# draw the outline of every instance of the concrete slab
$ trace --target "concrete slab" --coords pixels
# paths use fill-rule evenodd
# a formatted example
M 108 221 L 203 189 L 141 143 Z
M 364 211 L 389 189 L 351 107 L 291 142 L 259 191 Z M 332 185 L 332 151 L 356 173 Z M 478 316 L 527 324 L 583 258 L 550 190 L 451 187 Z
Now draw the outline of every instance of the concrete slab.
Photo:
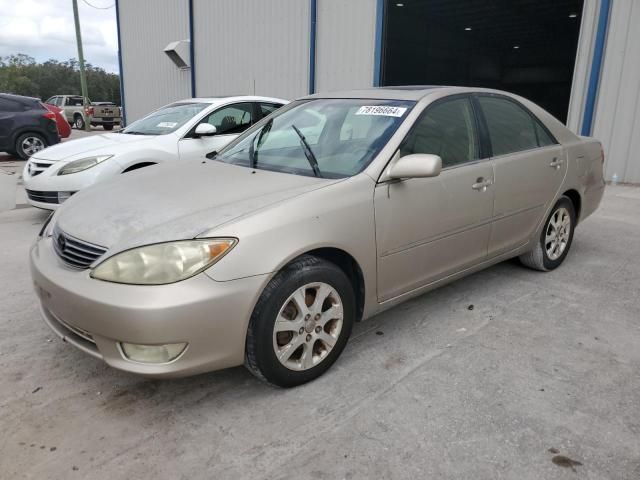
M 30 208 L 0 213 L 0 416 L 0 471 L 3 478 L 85 478 L 111 480 L 115 478 L 390 479 L 630 479 L 640 479 L 640 201 L 628 187 L 609 187 L 600 210 L 578 228 L 570 254 L 561 269 L 546 274 L 528 270 L 508 261 L 404 304 L 357 326 L 345 353 L 328 374 L 312 383 L 293 390 L 274 389 L 260 383 L 241 368 L 172 381 L 151 381 L 118 372 L 58 341 L 39 318 L 26 263 L 29 246 L 47 214 Z M 571 466 L 569 461 L 551 460 L 559 454 L 582 464 Z

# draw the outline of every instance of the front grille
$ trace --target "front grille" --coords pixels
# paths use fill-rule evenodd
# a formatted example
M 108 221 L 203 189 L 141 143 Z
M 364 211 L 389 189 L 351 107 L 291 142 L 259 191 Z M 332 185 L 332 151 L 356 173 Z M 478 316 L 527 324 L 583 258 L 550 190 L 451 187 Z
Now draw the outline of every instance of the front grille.
M 54 250 L 65 263 L 75 268 L 86 269 L 96 260 L 104 254 L 107 249 L 101 246 L 82 241 L 63 232 L 56 226 L 53 230 L 52 239 Z
M 31 176 L 37 176 L 51 166 L 56 161 L 45 160 L 31 157 L 27 165 L 27 170 Z
M 34 201 L 53 204 L 58 204 L 58 192 L 54 191 L 36 191 L 27 189 L 26 191 L 29 198 Z
M 35 201 L 43 203 L 54 204 L 61 204 L 77 192 L 71 191 L 67 192 L 45 191 L 37 191 L 26 189 L 27 194 L 29 199 Z

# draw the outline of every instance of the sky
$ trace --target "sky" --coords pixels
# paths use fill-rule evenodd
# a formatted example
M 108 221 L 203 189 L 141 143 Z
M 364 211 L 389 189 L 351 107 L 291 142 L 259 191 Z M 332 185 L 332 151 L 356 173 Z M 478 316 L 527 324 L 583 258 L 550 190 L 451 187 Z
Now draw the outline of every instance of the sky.
M 39 61 L 54 59 L 62 61 L 78 57 L 77 52 L 73 15 L 72 0 L 0 0 L 0 56 L 21 53 L 27 54 Z M 113 73 L 118 73 L 117 42 L 117 32 L 114 0 L 78 0 L 78 5 L 85 61 Z M 89 4 L 99 8 L 92 8 Z

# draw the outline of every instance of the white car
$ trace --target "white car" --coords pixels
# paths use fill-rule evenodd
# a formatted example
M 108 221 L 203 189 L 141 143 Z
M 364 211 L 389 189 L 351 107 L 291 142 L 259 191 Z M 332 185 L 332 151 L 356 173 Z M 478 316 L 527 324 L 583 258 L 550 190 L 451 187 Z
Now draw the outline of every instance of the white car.
M 29 203 L 36 207 L 54 210 L 74 193 L 89 186 L 120 174 L 143 167 L 170 161 L 206 155 L 223 147 L 250 126 L 288 102 L 277 98 L 251 96 L 187 99 L 167 105 L 136 121 L 120 132 L 92 136 L 63 143 L 40 151 L 30 158 L 24 168 L 23 177 Z

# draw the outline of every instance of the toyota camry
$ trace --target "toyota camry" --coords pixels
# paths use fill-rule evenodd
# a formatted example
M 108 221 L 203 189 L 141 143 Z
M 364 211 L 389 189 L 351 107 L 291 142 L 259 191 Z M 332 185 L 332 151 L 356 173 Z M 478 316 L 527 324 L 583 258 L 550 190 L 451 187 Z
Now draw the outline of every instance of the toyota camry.
M 154 377 L 184 376 L 243 364 L 261 380 L 288 388 L 317 378 L 335 362 L 345 347 L 354 324 L 415 296 L 506 259 L 518 257 L 525 266 L 542 271 L 554 270 L 568 257 L 576 227 L 598 208 L 604 190 L 602 145 L 595 139 L 577 136 L 541 108 L 519 96 L 495 90 L 454 87 L 398 87 L 313 95 L 294 101 L 254 125 L 226 147 L 201 158 L 144 169 L 77 193 L 58 209 L 42 231 L 30 254 L 32 274 L 45 322 L 68 343 L 118 369 Z

